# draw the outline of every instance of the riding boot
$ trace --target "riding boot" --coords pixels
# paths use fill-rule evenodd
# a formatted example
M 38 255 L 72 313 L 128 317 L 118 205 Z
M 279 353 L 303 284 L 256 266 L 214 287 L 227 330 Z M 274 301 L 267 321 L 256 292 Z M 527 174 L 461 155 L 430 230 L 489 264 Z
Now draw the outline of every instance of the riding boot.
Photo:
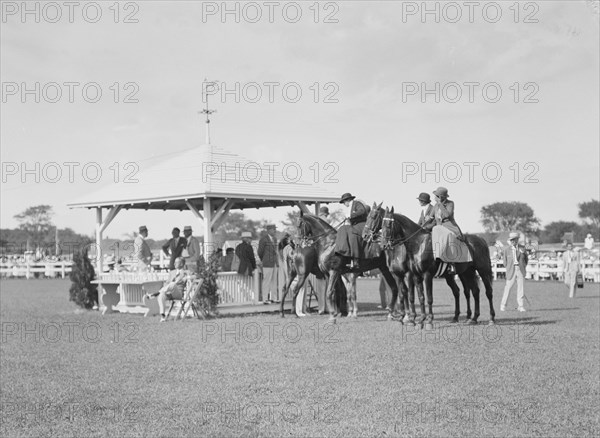
M 449 264 L 447 270 L 447 274 L 452 275 L 456 275 L 456 270 L 454 264 Z

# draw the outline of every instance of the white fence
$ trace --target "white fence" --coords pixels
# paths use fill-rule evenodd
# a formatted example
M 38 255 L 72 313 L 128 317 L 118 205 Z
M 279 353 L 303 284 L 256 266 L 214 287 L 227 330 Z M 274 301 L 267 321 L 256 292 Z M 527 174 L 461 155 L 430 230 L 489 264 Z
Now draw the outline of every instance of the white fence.
M 71 261 L 64 261 L 60 262 L 35 262 L 14 264 L 12 263 L 0 263 L 0 275 L 3 277 L 23 277 L 27 279 L 34 277 L 36 273 L 48 278 L 66 278 L 71 271 L 72 263 Z

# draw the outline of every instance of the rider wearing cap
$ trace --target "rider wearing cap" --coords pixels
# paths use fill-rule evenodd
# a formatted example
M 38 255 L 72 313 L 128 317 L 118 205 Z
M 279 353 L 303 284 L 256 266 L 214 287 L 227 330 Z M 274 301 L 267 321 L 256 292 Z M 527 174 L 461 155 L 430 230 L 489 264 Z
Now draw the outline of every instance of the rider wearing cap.
M 439 187 L 433 192 L 436 203 L 433 209 L 433 215 L 436 224 L 432 230 L 432 240 L 434 256 L 445 262 L 452 263 L 459 263 L 472 261 L 471 256 L 460 228 L 454 218 L 454 202 L 448 199 L 448 190 L 443 187 Z
M 362 238 L 362 234 L 366 221 L 366 219 L 370 209 L 364 201 L 358 199 L 349 193 L 344 193 L 339 202 L 347 207 L 351 207 L 349 216 L 346 220 L 350 225 L 344 225 L 337 231 L 335 250 L 336 254 L 346 257 L 350 257 L 354 268 L 359 268 L 359 259 L 364 258 L 364 251 Z

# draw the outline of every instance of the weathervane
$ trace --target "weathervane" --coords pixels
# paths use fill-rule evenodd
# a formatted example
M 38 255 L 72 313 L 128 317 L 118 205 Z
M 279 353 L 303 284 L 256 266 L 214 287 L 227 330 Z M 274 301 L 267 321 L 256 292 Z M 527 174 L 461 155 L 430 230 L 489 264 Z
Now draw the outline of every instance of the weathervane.
M 217 81 L 209 81 L 205 78 L 203 82 L 203 98 L 206 104 L 206 108 L 198 112 L 200 114 L 206 114 L 206 121 L 205 119 L 206 126 L 206 144 L 210 145 L 210 120 L 209 116 L 217 111 L 215 110 L 209 110 L 208 99 L 209 94 L 213 94 L 218 88 Z M 211 89 L 211 93 L 207 92 L 210 87 Z

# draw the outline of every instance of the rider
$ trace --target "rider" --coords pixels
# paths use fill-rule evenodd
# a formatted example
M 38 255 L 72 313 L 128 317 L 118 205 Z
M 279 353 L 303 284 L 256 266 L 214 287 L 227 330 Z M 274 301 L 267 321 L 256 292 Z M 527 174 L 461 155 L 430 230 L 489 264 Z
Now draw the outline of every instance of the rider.
M 418 223 L 418 225 L 424 229 L 424 230 L 431 231 L 435 224 L 434 218 L 433 214 L 434 208 L 431 204 L 430 194 L 426 193 L 420 193 L 418 198 L 421 208 L 421 214 Z
M 433 215 L 436 224 L 432 230 L 432 242 L 435 257 L 450 263 L 472 261 L 468 249 L 464 243 L 465 239 L 459 227 L 454 218 L 454 202 L 448 199 L 448 190 L 443 187 L 439 187 L 433 192 L 436 203 L 433 209 Z
M 335 252 L 339 255 L 351 258 L 352 268 L 359 269 L 359 259 L 364 258 L 364 251 L 362 238 L 362 234 L 366 221 L 367 216 L 369 212 L 369 208 L 365 202 L 348 193 L 344 193 L 339 202 L 347 207 L 350 207 L 350 213 L 346 220 L 350 224 L 341 226 L 337 233 L 335 248 Z

